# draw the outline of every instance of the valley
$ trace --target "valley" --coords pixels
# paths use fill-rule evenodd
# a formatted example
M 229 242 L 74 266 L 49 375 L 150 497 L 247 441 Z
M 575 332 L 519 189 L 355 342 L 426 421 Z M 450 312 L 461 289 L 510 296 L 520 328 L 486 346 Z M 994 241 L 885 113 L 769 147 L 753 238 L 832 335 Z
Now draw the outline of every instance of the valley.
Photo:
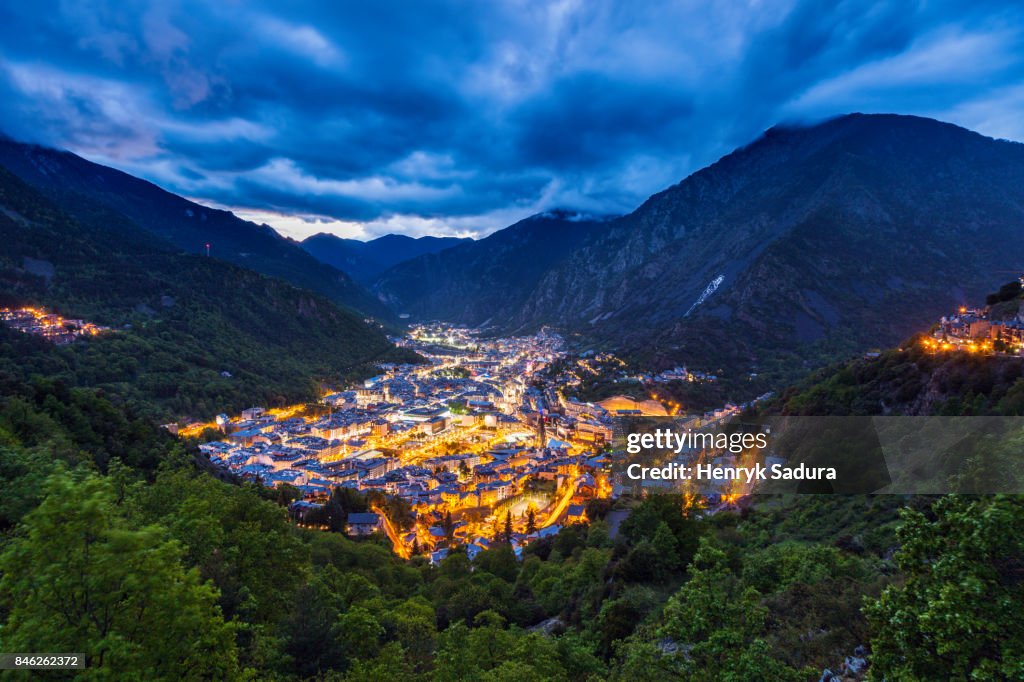
M 299 245 L 128 178 L 105 174 L 101 193 L 85 161 L 6 141 L 0 153 L 21 176 L 0 169 L 0 304 L 0 469 L 0 522 L 85 556 L 94 550 L 75 529 L 111 524 L 99 542 L 113 548 L 131 532 L 138 562 L 161 546 L 175 584 L 192 585 L 191 608 L 209 609 L 203 632 L 245 631 L 219 640 L 228 670 L 272 670 L 283 679 L 309 679 L 325 667 L 396 669 L 418 679 L 470 679 L 451 672 L 465 663 L 477 672 L 527 661 L 514 647 L 547 652 L 525 679 L 655 679 L 667 670 L 690 680 L 698 669 L 772 670 L 769 679 L 808 680 L 834 668 L 859 681 L 871 666 L 898 671 L 895 600 L 917 600 L 935 577 L 912 566 L 904 548 L 923 542 L 930 557 L 958 552 L 926 540 L 935 523 L 962 533 L 978 514 L 1007 520 L 993 537 L 1016 538 L 1020 504 L 1001 497 L 961 505 L 951 497 L 751 494 L 754 476 L 826 484 L 837 476 L 832 468 L 787 468 L 785 453 L 727 452 L 728 439 L 679 448 L 645 470 L 622 445 L 634 424 L 669 424 L 710 433 L 774 415 L 1024 415 L 1020 280 L 985 298 L 995 273 L 1016 271 L 1020 149 L 920 119 L 852 116 L 807 128 L 776 129 L 620 217 L 547 210 L 476 241 L 384 237 L 356 244 L 322 234 Z M 21 585 L 54 563 L 16 538 L 0 564 Z M 984 169 L 944 194 L 953 205 L 929 205 L 927 183 L 966 166 Z M 496 663 L 462 649 L 473 637 L 504 638 L 509 648 Z M 1013 429 L 983 443 L 997 462 L 1012 462 L 1020 437 Z M 977 550 L 995 561 L 1013 560 L 1015 547 L 992 541 Z M 710 483 L 698 489 L 661 472 L 704 470 Z M 109 564 L 109 594 L 122 595 L 119 564 Z M 1016 594 L 1000 577 L 983 584 L 992 595 Z M 640 485 L 623 471 L 648 471 L 656 481 Z M 147 210 L 182 212 L 151 224 Z M 946 606 L 926 603 L 917 608 L 945 615 Z M 949 150 L 940 163 L 929 146 Z M 213 246 L 195 253 L 195 237 Z M 715 648 L 723 632 L 734 645 Z
M 402 3 L 55 0 L 0 3 L 0 679 L 111 682 L 1000 682 L 1024 679 L 1024 3 L 933 1 L 588 2 L 557 0 Z

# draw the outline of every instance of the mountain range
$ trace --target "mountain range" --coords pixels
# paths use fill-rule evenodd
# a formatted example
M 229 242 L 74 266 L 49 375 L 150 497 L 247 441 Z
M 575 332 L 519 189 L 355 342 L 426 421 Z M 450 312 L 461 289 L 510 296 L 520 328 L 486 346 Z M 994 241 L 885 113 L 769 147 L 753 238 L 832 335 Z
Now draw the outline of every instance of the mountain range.
M 209 242 L 213 256 L 324 295 L 343 306 L 386 320 L 406 313 L 414 320 L 440 319 L 510 334 L 553 324 L 585 342 L 620 351 L 652 367 L 681 363 L 738 374 L 801 370 L 840 354 L 897 343 L 955 306 L 979 299 L 995 280 L 1024 269 L 1024 144 L 992 139 L 950 124 L 913 116 L 851 114 L 813 125 L 782 125 L 650 198 L 628 215 L 595 217 L 563 209 L 535 215 L 477 241 L 389 235 L 366 243 L 320 234 L 299 243 L 223 211 L 207 208 L 133 177 L 66 153 L 0 138 L 0 164 L 79 224 L 104 225 L 124 240 L 145 242 L 144 248 L 167 254 L 202 253 Z
M 422 255 L 433 254 L 472 240 L 452 237 L 425 236 L 417 238 L 396 234 L 390 234 L 367 241 L 343 238 L 327 233 L 321 233 L 308 237 L 300 243 L 301 247 L 318 260 L 348 274 L 360 283 L 369 284 L 380 274 L 400 263 Z
M 384 302 L 401 314 L 408 314 L 415 319 L 440 319 L 475 325 L 493 325 L 508 328 L 510 322 L 520 316 L 534 295 L 538 282 L 584 244 L 586 240 L 606 220 L 559 209 L 535 215 L 479 240 L 467 242 L 439 252 L 411 259 L 397 265 L 381 275 L 373 286 Z
M 382 300 L 417 319 L 437 318 L 512 331 L 552 324 L 637 355 L 654 364 L 686 361 L 716 369 L 727 364 L 755 371 L 781 364 L 814 364 L 817 355 L 896 343 L 957 305 L 978 299 L 990 288 L 994 272 L 1022 270 L 1024 254 L 1024 144 L 992 139 L 950 124 L 913 116 L 851 114 L 814 125 L 779 126 L 679 183 L 651 197 L 632 213 L 612 220 L 573 223 L 536 216 L 479 241 L 402 263 L 380 276 L 374 287 Z

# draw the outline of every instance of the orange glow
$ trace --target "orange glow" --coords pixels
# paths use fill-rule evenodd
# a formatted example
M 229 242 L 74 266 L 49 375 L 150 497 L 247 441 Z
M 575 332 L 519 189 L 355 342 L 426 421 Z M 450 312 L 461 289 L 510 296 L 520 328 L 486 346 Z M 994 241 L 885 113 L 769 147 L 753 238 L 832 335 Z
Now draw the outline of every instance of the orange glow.
M 393 551 L 400 557 L 408 560 L 411 556 L 411 550 L 404 542 L 400 534 L 383 511 L 374 506 L 371 510 L 382 518 L 385 532 L 393 546 Z

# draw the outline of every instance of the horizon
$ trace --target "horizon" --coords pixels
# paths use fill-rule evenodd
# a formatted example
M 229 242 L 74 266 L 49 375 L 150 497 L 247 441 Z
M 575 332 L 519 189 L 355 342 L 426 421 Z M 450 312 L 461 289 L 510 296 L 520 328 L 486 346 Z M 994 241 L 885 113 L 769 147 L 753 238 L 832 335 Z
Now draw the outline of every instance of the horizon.
M 1024 77 L 1024 8 L 992 8 L 981 2 L 907 8 L 899 2 L 814 10 L 799 1 L 744 8 L 647 5 L 627 11 L 605 4 L 554 3 L 524 6 L 510 2 L 467 10 L 443 3 L 424 8 L 392 7 L 365 12 L 330 6 L 237 9 L 231 13 L 185 1 L 174 6 L 94 9 L 10 7 L 0 11 L 0 127 L 17 139 L 61 148 L 144 179 L 204 205 L 226 209 L 298 240 L 320 232 L 367 241 L 386 234 L 480 237 L 553 207 L 603 214 L 628 214 L 645 200 L 780 124 L 817 122 L 851 112 L 911 114 L 946 121 L 997 139 L 1023 140 Z

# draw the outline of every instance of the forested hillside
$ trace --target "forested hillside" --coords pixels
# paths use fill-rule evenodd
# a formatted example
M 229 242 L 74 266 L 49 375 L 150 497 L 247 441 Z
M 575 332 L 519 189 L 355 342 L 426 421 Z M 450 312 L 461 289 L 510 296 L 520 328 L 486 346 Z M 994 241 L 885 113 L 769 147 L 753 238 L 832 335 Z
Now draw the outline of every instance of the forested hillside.
M 40 192 L 65 212 L 82 221 L 87 216 L 103 213 L 106 220 L 117 220 L 129 230 L 144 232 L 146 236 L 159 238 L 177 251 L 202 255 L 208 246 L 215 257 L 318 293 L 343 306 L 387 320 L 390 312 L 347 274 L 317 260 L 304 251 L 297 243 L 282 236 L 266 225 L 259 225 L 239 218 L 231 212 L 203 206 L 171 193 L 155 185 L 112 168 L 91 162 L 72 153 L 14 141 L 0 134 L 0 165 Z
M 439 252 L 420 256 L 398 264 L 379 276 L 373 288 L 396 312 L 410 314 L 415 321 L 439 319 L 472 326 L 486 324 L 509 330 L 517 311 L 531 296 L 548 270 L 561 263 L 595 232 L 602 229 L 605 220 L 569 211 L 550 211 L 532 216 L 482 239 L 461 244 Z
M 1024 551 L 1024 505 L 1016 498 L 935 498 L 810 496 L 757 498 L 743 512 L 705 515 L 678 496 L 655 495 L 638 502 L 593 502 L 587 510 L 591 521 L 529 546 L 520 562 L 501 541 L 471 562 L 458 550 L 433 569 L 421 557 L 402 562 L 381 540 L 351 541 L 336 532 L 301 529 L 286 519 L 287 492 L 225 482 L 203 473 L 185 445 L 96 392 L 41 380 L 28 383 L 7 377 L 0 406 L 0 521 L 9 532 L 0 551 L 2 640 L 6 648 L 84 651 L 90 678 L 111 674 L 148 679 L 506 680 L 818 679 L 826 668 L 852 679 L 1017 679 L 1023 671 L 1020 567 Z M 908 363 L 931 383 L 948 372 L 955 377 L 957 359 L 918 365 L 913 357 L 853 363 L 868 381 L 910 374 Z M 786 394 L 778 409 L 795 412 L 823 393 L 854 392 L 840 368 Z M 351 491 L 335 495 L 328 506 L 341 515 L 366 508 L 367 501 Z M 846 396 L 828 408 L 843 415 L 873 402 Z M 992 406 L 1009 394 L 993 387 Z
M 316 382 L 373 370 L 373 363 L 411 357 L 393 347 L 380 330 L 367 324 L 357 315 L 318 295 L 217 259 L 179 253 L 175 248 L 135 228 L 122 217 L 99 208 L 75 220 L 6 171 L 0 170 L 0 296 L 2 305 L 39 304 L 68 316 L 84 318 L 116 328 L 112 333 L 59 348 L 8 330 L 0 330 L 0 371 L 19 378 L 38 373 L 72 385 L 100 387 L 146 413 L 163 418 L 210 416 L 222 410 L 239 409 L 249 404 L 301 400 L 315 395 Z

